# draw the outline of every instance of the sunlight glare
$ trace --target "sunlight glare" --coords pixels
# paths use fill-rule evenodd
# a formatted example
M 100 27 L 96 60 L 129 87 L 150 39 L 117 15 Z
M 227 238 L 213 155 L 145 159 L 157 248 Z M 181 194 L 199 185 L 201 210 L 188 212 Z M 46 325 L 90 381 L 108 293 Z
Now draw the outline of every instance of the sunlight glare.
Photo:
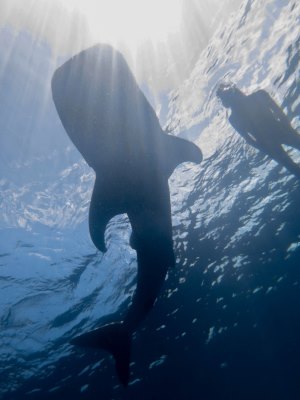
M 95 39 L 112 43 L 123 42 L 132 50 L 144 41 L 148 40 L 155 43 L 164 41 L 170 33 L 175 32 L 179 29 L 181 13 L 182 0 L 82 0 L 61 0 L 62 4 L 71 10 L 79 11 L 85 16 L 90 32 Z

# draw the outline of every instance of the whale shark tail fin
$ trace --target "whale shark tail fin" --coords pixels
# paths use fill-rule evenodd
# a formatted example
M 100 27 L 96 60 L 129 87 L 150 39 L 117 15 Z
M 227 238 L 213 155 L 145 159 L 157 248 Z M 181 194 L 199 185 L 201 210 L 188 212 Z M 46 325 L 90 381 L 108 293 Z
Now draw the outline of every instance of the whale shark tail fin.
M 127 386 L 129 381 L 129 368 L 131 348 L 131 336 L 122 323 L 112 323 L 78 336 L 71 340 L 71 343 L 83 347 L 89 347 L 102 349 L 112 354 L 115 360 L 115 365 L 118 376 L 121 382 L 125 386 Z
M 167 151 L 168 156 L 165 167 L 167 176 L 169 177 L 177 166 L 182 163 L 187 161 L 192 162 L 199 164 L 203 158 L 201 150 L 193 143 L 187 140 L 170 135 L 164 134 L 164 144 Z

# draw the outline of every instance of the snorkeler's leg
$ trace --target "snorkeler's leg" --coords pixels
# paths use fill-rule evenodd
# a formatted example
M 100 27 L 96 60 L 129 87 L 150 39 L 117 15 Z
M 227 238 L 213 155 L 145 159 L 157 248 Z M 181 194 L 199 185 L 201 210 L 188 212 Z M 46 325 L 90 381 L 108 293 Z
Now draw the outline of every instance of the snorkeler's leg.
M 281 165 L 285 167 L 288 171 L 300 179 L 300 166 L 296 164 L 284 150 L 281 146 L 276 146 L 276 150 L 274 147 L 272 150 L 268 151 L 268 155 L 271 157 Z

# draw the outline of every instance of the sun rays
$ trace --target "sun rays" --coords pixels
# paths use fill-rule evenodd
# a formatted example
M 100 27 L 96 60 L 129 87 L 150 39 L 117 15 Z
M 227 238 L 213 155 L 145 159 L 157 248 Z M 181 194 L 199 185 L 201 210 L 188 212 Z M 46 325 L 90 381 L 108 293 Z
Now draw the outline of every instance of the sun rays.
M 221 5 L 217 0 L 155 0 L 26 0 L 1 0 L 0 29 L 4 26 L 9 28 L 13 33 L 28 34 L 32 37 L 33 49 L 27 52 L 35 51 L 34 46 L 38 43 L 48 47 L 51 51 L 53 65 L 97 43 L 108 43 L 122 52 L 136 77 L 139 83 L 145 83 L 155 93 L 168 91 L 179 86 L 186 77 L 193 67 L 196 58 L 207 43 L 213 29 L 213 19 L 221 20 L 222 11 L 229 0 L 224 1 Z M 230 0 L 236 2 L 240 0 Z
M 163 41 L 171 32 L 175 32 L 179 29 L 182 0 L 164 0 L 163 2 L 158 0 L 128 0 L 124 1 L 116 0 L 87 0 L 83 1 L 79 0 L 72 1 L 68 0 L 61 0 L 61 3 L 70 9 L 79 11 L 85 18 L 91 34 L 95 39 L 112 43 L 122 42 L 133 51 L 144 41 L 148 40 L 154 43 Z

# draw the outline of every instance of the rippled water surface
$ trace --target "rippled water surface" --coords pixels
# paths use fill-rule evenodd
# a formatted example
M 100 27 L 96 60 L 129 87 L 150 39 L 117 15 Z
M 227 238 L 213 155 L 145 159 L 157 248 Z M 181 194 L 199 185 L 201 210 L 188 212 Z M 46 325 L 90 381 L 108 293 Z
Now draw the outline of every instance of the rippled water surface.
M 55 66 L 51 60 L 51 53 L 41 45 L 29 56 L 24 50 L 32 38 L 24 35 L 16 41 L 8 27 L 0 33 L 1 44 L 15 41 L 14 52 L 23 62 L 14 63 L 7 53 L 1 56 L 0 100 L 5 112 L 0 121 L 1 134 L 0 221 L 1 236 L 0 253 L 0 342 L 0 393 L 4 399 L 158 399 L 299 399 L 300 319 L 299 297 L 300 293 L 300 182 L 283 168 L 245 143 L 232 129 L 227 120 L 225 111 L 215 97 L 215 87 L 222 79 L 233 81 L 248 94 L 263 87 L 283 108 L 300 134 L 299 68 L 300 18 L 300 2 L 280 0 L 247 0 L 243 6 L 213 38 L 199 59 L 189 79 L 178 90 L 171 92 L 167 125 L 174 134 L 189 138 L 203 149 L 204 160 L 198 167 L 187 163 L 177 168 L 170 179 L 176 268 L 169 272 L 162 294 L 148 318 L 134 337 L 130 384 L 126 390 L 119 385 L 111 358 L 104 353 L 74 349 L 68 342 L 73 336 L 122 315 L 134 290 L 136 265 L 135 252 L 128 246 L 130 227 L 125 215 L 113 218 L 105 234 L 109 252 L 103 255 L 95 249 L 88 235 L 87 215 L 94 175 L 70 143 L 60 124 L 49 95 L 42 97 L 41 82 L 49 82 Z M 16 92 L 27 85 L 34 85 L 36 89 L 20 99 Z M 288 149 L 293 158 L 300 163 L 300 155 L 296 150 Z M 34 108 L 40 116 L 36 121 Z

